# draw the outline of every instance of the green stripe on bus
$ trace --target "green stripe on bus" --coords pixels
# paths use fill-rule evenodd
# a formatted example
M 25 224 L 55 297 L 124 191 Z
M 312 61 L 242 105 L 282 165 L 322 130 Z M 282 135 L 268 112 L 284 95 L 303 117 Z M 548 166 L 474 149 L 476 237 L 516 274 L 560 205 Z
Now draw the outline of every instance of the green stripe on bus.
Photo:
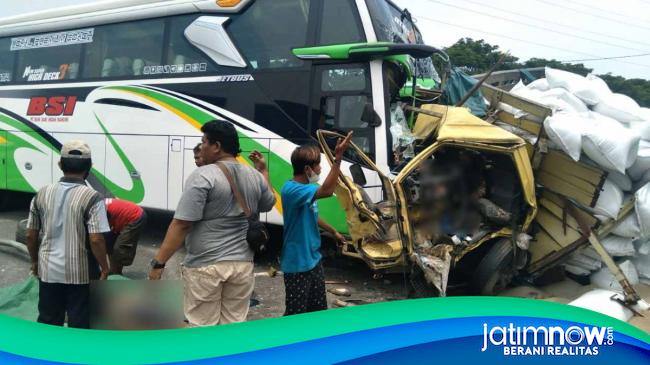
M 240 146 L 243 151 L 250 151 L 257 150 L 267 155 L 267 161 L 269 169 L 269 175 L 273 189 L 279 193 L 284 183 L 293 177 L 293 173 L 291 164 L 270 150 L 269 146 L 264 146 L 239 130 L 238 134 L 240 141 Z M 106 89 L 120 90 L 142 95 L 179 111 L 200 125 L 202 125 L 217 118 L 217 117 L 184 101 L 156 91 L 132 86 L 111 86 Z M 338 230 L 345 233 L 348 231 L 344 212 L 337 199 L 333 197 L 318 202 L 321 217 Z M 252 165 L 252 163 L 247 156 L 242 156 L 248 163 Z

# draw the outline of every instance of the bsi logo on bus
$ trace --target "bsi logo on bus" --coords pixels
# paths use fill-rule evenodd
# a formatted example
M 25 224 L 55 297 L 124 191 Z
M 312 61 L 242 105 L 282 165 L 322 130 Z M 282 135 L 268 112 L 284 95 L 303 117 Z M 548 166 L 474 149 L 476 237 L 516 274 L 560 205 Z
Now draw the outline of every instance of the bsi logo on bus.
M 27 111 L 27 115 L 31 117 L 32 121 L 49 122 L 63 122 L 68 121 L 67 116 L 73 115 L 77 100 L 77 96 L 53 96 L 49 97 L 35 96 L 31 98 Z

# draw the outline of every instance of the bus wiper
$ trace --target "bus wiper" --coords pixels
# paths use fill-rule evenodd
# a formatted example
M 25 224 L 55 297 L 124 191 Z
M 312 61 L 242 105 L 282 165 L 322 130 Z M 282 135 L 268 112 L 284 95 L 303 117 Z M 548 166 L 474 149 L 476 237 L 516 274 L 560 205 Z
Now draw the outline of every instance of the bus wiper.
M 405 19 L 409 20 L 409 22 L 413 25 L 412 17 L 410 12 L 406 8 L 401 11 L 401 16 L 400 20 L 402 21 Z
M 404 8 L 401 13 L 400 21 L 404 22 L 404 19 L 407 19 L 411 25 L 412 29 L 415 29 L 416 28 L 412 18 L 412 16 L 408 9 Z

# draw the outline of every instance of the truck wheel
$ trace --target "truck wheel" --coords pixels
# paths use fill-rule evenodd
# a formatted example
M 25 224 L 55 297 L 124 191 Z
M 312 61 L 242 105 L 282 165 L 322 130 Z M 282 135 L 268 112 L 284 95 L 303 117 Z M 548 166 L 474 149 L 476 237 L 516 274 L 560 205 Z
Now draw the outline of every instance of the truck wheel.
M 515 273 L 512 263 L 513 257 L 513 245 L 510 239 L 505 238 L 495 242 L 479 263 L 472 276 L 472 285 L 475 290 L 482 295 L 494 295 L 505 288 L 511 281 Z
M 411 288 L 411 292 L 409 293 L 409 297 L 414 298 L 419 298 L 438 297 L 439 295 L 438 291 L 429 283 L 427 281 L 421 268 L 416 265 L 412 265 L 411 271 L 409 275 L 409 281 Z
M 27 219 L 25 219 L 18 222 L 15 238 L 16 241 L 21 243 L 26 244 L 27 226 Z

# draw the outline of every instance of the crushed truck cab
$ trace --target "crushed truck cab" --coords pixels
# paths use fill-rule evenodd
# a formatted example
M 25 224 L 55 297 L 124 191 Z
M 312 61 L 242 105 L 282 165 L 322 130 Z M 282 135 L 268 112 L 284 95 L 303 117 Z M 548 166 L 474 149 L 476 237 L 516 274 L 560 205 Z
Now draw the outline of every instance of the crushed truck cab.
M 512 269 L 527 262 L 526 233 L 537 211 L 533 173 L 525 141 L 516 135 L 473 116 L 467 109 L 440 105 L 423 105 L 414 128 L 415 136 L 426 143 L 419 153 L 390 177 L 383 173 L 356 145 L 352 145 L 345 157 L 350 170 L 342 169 L 336 194 L 344 209 L 351 239 L 342 250 L 343 254 L 363 259 L 374 271 L 408 267 L 411 271 L 412 280 L 424 280 L 434 288 L 436 295 L 445 295 L 449 276 L 452 272 L 458 279 L 470 284 L 480 293 L 490 294 L 509 281 L 513 274 Z M 334 132 L 321 130 L 316 134 L 329 164 L 333 162 L 332 150 L 337 139 L 344 136 Z

